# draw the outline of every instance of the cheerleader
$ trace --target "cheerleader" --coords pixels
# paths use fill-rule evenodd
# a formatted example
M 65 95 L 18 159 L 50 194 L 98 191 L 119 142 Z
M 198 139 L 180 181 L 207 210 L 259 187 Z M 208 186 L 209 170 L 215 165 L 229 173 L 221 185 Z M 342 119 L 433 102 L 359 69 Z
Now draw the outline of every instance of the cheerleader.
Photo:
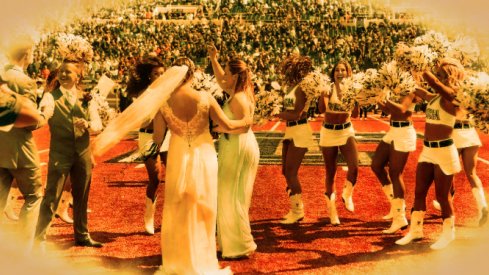
M 487 204 L 483 187 L 482 182 L 476 172 L 476 169 L 478 157 L 478 152 L 482 144 L 476 130 L 471 123 L 469 117 L 463 109 L 459 109 L 452 136 L 459 155 L 461 158 L 465 173 L 471 187 L 472 193 L 476 202 L 478 213 L 478 222 L 479 226 L 483 226 L 487 222 L 488 214 Z M 441 210 L 439 202 L 436 200 L 433 201 L 434 209 Z M 451 193 L 453 198 L 455 191 L 452 185 Z
M 455 121 L 457 106 L 453 103 L 459 83 L 464 77 L 464 71 L 459 62 L 453 59 L 446 58 L 441 60 L 437 68 L 436 76 L 427 70 L 421 75 L 436 92 L 434 95 L 421 88 L 416 88 L 415 94 L 429 102 L 426 111 L 426 121 L 423 146 L 423 150 L 419 158 L 416 173 L 415 198 L 411 216 L 411 225 L 407 235 L 395 242 L 399 245 L 405 245 L 414 240 L 423 238 L 423 224 L 426 207 L 426 197 L 433 180 L 435 183 L 436 197 L 441 206 L 443 222 L 443 232 L 435 243 L 429 246 L 433 249 L 442 249 L 455 239 L 455 225 L 452 200 L 450 193 L 453 181 L 453 176 L 461 170 L 456 147 L 451 137 Z
M 326 178 L 325 182 L 326 188 L 325 197 L 329 211 L 331 224 L 339 226 L 340 222 L 337 212 L 336 205 L 336 196 L 334 184 L 337 168 L 337 158 L 340 150 L 345 159 L 348 167 L 346 181 L 341 195 L 345 206 L 348 211 L 354 212 L 354 205 L 352 197 L 355 183 L 356 183 L 358 171 L 358 152 L 355 134 L 350 117 L 358 117 L 358 105 L 352 110 L 347 109 L 341 104 L 342 92 L 340 84 L 343 79 L 352 76 L 352 70 L 350 64 L 345 60 L 340 60 L 334 67 L 331 73 L 331 78 L 334 82 L 330 94 L 324 94 L 319 102 L 319 111 L 324 114 L 324 119 L 323 126 L 320 131 L 320 144 L 324 160 L 326 172 Z
M 156 205 L 157 191 L 160 181 L 160 174 L 161 168 L 160 161 L 160 157 L 158 153 L 158 147 L 162 149 L 161 160 L 165 165 L 168 145 L 168 138 L 161 144 L 157 145 L 152 142 L 153 128 L 152 118 L 150 118 L 139 128 L 139 133 L 138 146 L 147 171 L 149 180 L 146 192 L 144 222 L 145 231 L 149 234 L 154 234 L 154 216 Z M 127 87 L 127 93 L 130 98 L 135 98 L 141 95 L 148 87 L 155 80 L 166 70 L 161 59 L 155 56 L 150 56 L 135 66 L 134 72 L 129 81 Z
M 382 110 L 390 114 L 390 128 L 377 147 L 371 166 L 373 171 L 381 183 L 383 191 L 390 202 L 390 213 L 382 218 L 385 219 L 392 219 L 391 227 L 382 232 L 388 234 L 393 233 L 402 228 L 407 226 L 408 224 L 405 214 L 405 201 L 404 199 L 405 187 L 403 179 L 403 171 L 408 159 L 409 153 L 416 150 L 416 132 L 413 126 L 412 116 L 416 102 L 416 94 L 410 93 L 401 99 L 400 103 L 396 103 L 390 100 L 378 103 Z
M 286 110 L 278 114 L 277 117 L 286 121 L 286 127 L 282 150 L 282 172 L 285 177 L 287 184 L 287 191 L 290 201 L 290 210 L 283 218 L 281 223 L 286 224 L 296 223 L 304 218 L 304 206 L 302 200 L 302 191 L 298 176 L 298 171 L 308 147 L 316 146 L 318 144 L 314 142 L 312 129 L 308 123 L 307 112 L 314 97 L 313 91 L 317 88 L 314 85 L 315 81 L 310 81 L 313 77 L 313 68 L 311 59 L 309 57 L 293 54 L 286 58 L 281 65 L 281 70 L 287 86 L 293 87 L 287 94 L 284 99 L 284 106 Z

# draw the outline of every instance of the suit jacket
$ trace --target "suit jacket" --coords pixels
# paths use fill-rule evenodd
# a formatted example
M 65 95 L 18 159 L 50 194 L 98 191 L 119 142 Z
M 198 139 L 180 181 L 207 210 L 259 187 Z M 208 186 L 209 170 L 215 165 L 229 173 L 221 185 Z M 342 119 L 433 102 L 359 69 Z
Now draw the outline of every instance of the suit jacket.
M 67 98 L 59 88 L 51 92 L 55 103 L 53 115 L 49 120 L 48 123 L 50 127 L 51 138 L 50 149 L 50 164 L 61 168 L 70 167 L 77 156 L 86 156 L 90 157 L 89 138 L 89 134 L 88 130 L 81 131 L 74 128 L 74 122 L 75 118 L 81 118 L 89 121 L 88 110 L 81 106 L 81 102 L 77 101 L 73 107 Z
M 0 132 L 0 167 L 9 169 L 26 168 L 32 168 L 39 167 L 39 158 L 36 145 L 33 139 L 31 132 L 32 128 L 14 128 L 7 132 Z M 15 92 L 26 96 L 34 106 L 35 105 L 36 99 L 35 89 L 30 89 L 36 87 L 35 82 L 22 72 L 11 65 L 7 65 L 5 68 L 5 72 L 2 77 L 3 81 L 6 81 L 8 86 Z
M 9 88 L 13 91 L 26 97 L 35 104 L 37 100 L 37 86 L 35 81 L 29 77 L 22 71 L 13 65 L 8 65 L 4 67 L 5 72 L 2 78 L 7 84 Z
M 16 120 L 21 108 L 21 104 L 18 99 L 19 95 L 12 93 L 7 93 L 0 90 L 0 126 L 3 126 L 13 124 Z

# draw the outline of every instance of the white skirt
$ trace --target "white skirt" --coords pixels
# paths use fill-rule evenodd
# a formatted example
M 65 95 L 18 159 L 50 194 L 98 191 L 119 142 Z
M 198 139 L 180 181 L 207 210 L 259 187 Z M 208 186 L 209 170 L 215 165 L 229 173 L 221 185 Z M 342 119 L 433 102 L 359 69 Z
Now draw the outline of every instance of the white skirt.
M 348 139 L 351 137 L 355 137 L 355 133 L 353 128 L 353 124 L 351 126 L 345 129 L 338 130 L 328 129 L 321 127 L 320 134 L 320 140 L 319 145 L 322 147 L 326 147 L 341 146 L 346 144 Z
M 475 128 L 471 127 L 471 128 L 458 129 L 454 129 L 452 133 L 452 138 L 457 149 L 465 148 L 474 146 L 478 146 L 478 147 L 482 146 L 481 140 L 480 139 Z
M 461 167 L 458 154 L 457 149 L 454 144 L 446 147 L 434 148 L 424 146 L 420 155 L 418 162 L 423 162 L 432 163 L 440 166 L 441 169 L 445 175 L 452 175 L 457 173 L 461 171 Z
M 285 131 L 284 140 L 289 139 L 293 140 L 295 146 L 301 148 L 307 148 L 315 146 L 317 146 L 317 144 L 314 140 L 312 129 L 308 123 L 304 123 L 306 124 L 295 125 L 295 126 L 286 127 Z
M 411 125 L 406 127 L 393 127 L 391 126 L 389 130 L 386 134 L 382 139 L 382 141 L 388 144 L 394 143 L 394 150 L 401 152 L 412 152 L 416 150 L 416 132 L 414 127 Z

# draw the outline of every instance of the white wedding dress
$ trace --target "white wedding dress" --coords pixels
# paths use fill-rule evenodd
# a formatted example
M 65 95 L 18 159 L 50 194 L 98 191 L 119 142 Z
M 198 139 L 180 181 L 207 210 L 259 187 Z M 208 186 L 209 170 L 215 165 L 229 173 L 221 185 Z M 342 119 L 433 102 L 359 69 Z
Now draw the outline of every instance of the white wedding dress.
M 168 274 L 232 274 L 229 268 L 221 269 L 217 260 L 216 245 L 217 180 L 218 169 L 216 152 L 212 138 L 209 131 L 209 94 L 200 92 L 201 99 L 197 107 L 197 112 L 190 121 L 182 121 L 174 115 L 170 106 L 166 102 L 160 110 L 172 133 L 169 145 L 166 173 L 165 192 L 161 239 L 162 251 L 162 262 L 161 273 Z

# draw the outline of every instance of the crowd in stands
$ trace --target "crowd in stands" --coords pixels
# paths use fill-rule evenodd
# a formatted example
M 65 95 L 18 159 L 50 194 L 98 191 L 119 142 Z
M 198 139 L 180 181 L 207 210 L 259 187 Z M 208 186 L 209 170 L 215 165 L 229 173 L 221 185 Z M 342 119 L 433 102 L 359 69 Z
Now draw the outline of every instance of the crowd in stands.
M 397 13 L 379 4 L 375 1 L 363 0 L 304 0 L 306 1 L 288 0 L 279 1 L 273 0 L 164 0 L 152 1 L 142 0 L 134 0 L 129 8 L 118 9 L 112 8 L 104 8 L 97 12 L 96 17 L 103 19 L 177 19 L 188 18 L 185 14 L 177 10 L 166 12 L 159 12 L 157 7 L 185 5 L 186 6 L 197 6 L 201 7 L 192 18 L 218 18 L 239 15 L 248 20 L 275 20 L 278 18 L 293 18 L 297 20 L 325 19 L 330 18 L 343 17 L 347 20 L 349 19 L 370 17 L 371 18 L 397 18 L 407 16 L 403 13 Z
M 401 22 L 389 19 L 391 14 L 380 8 L 373 8 L 361 1 L 326 0 L 322 1 L 300 1 L 286 0 L 282 1 L 256 0 L 241 1 L 237 0 L 212 1 L 208 0 L 178 1 L 147 1 L 140 0 L 131 2 L 131 6 L 122 6 L 117 10 L 102 9 L 91 18 L 68 26 L 65 32 L 80 35 L 87 38 L 94 48 L 94 61 L 90 64 L 89 73 L 85 78 L 95 82 L 103 73 L 124 85 L 128 78 L 128 70 L 143 56 L 149 53 L 157 54 L 169 65 L 175 57 L 182 56 L 190 57 L 199 65 L 209 70 L 209 65 L 207 60 L 206 45 L 211 42 L 216 45 L 223 56 L 234 54 L 240 55 L 251 67 L 260 84 L 266 85 L 277 78 L 276 68 L 287 52 L 296 51 L 313 58 L 315 65 L 327 73 L 339 59 L 345 58 L 352 64 L 354 71 L 380 66 L 383 61 L 391 59 L 396 43 L 400 41 L 410 41 L 424 32 L 424 28 L 415 22 L 408 20 Z M 192 4 L 204 7 L 198 16 L 209 20 L 190 21 L 186 24 L 169 20 L 159 20 L 143 14 L 157 6 L 176 5 L 179 4 Z M 56 34 L 51 34 L 41 41 L 36 53 L 34 63 L 27 69 L 31 76 L 45 78 L 50 71 L 58 66 L 54 44 Z M 366 15 L 383 19 L 370 24 L 362 24 L 355 19 Z

